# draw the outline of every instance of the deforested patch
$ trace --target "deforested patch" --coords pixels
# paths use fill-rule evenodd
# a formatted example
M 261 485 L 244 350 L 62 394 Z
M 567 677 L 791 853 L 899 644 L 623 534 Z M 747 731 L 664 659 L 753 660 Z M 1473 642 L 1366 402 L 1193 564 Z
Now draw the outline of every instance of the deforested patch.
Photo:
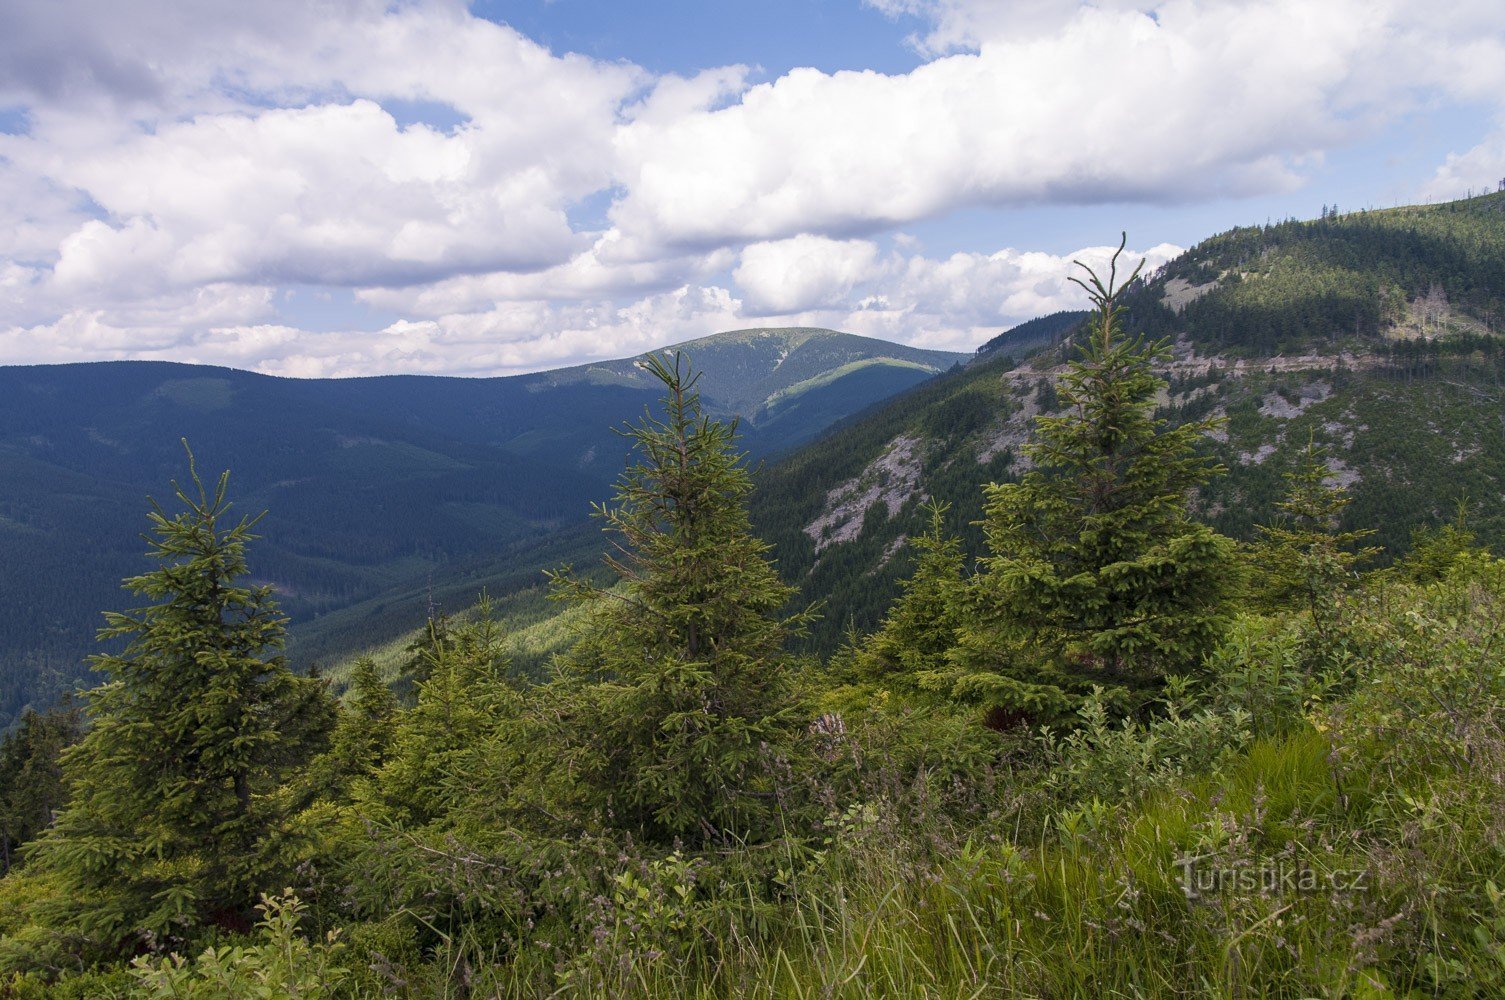
M 1455 464 L 1467 461 L 1482 452 L 1482 446 L 1476 443 L 1456 447 L 1452 456 L 1452 460 Z
M 1356 437 L 1357 429 L 1348 423 L 1331 419 L 1322 425 L 1322 429 L 1334 443 L 1345 449 L 1352 448 Z
M 901 533 L 887 546 L 874 572 L 888 565 L 891 560 L 905 547 L 909 540 L 909 535 Z
M 1228 416 L 1226 406 L 1221 404 L 1214 408 L 1208 417 L 1221 422 L 1207 432 L 1207 436 L 1213 440 L 1222 443 L 1227 443 L 1230 439 L 1226 421 Z
M 1338 457 L 1329 457 L 1326 463 L 1330 473 L 1332 483 L 1341 488 L 1347 489 L 1358 483 L 1362 478 L 1359 472 Z
M 1277 448 L 1275 444 L 1261 444 L 1254 452 L 1245 451 L 1240 453 L 1238 458 L 1241 465 L 1260 465 L 1276 452 Z

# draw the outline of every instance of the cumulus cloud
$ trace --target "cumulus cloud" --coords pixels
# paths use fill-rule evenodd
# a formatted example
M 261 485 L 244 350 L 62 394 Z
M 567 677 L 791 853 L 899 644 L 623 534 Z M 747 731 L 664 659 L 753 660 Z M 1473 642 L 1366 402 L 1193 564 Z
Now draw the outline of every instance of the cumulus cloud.
M 1117 247 L 1095 246 L 1064 255 L 1006 249 L 991 254 L 957 253 L 941 258 L 895 252 L 880 257 L 878 245 L 867 241 L 834 241 L 804 237 L 746 248 L 743 265 L 734 272 L 749 316 L 769 313 L 768 291 L 789 296 L 773 304 L 779 321 L 831 326 L 861 334 L 966 352 L 1005 328 L 1034 317 L 1083 305 L 1084 295 L 1069 277 L 1080 273 L 1077 262 L 1102 270 Z M 1183 251 L 1180 246 L 1161 244 L 1142 251 L 1127 251 L 1130 260 L 1144 259 L 1148 268 L 1157 268 Z M 748 268 L 749 254 L 759 266 Z
M 396 321 L 377 331 L 347 330 L 312 333 L 272 321 L 272 289 L 222 285 L 171 295 L 108 314 L 100 310 L 71 310 L 53 323 L 0 331 L 0 361 L 58 362 L 127 357 L 228 365 L 295 377 L 339 377 L 392 371 L 461 374 L 509 374 L 632 354 L 720 330 L 759 326 L 823 326 L 941 349 L 968 351 L 1000 330 L 1037 315 L 1082 305 L 1083 294 L 1069 279 L 1076 259 L 1101 268 L 1115 248 L 1093 246 L 1065 256 L 1005 249 L 994 254 L 960 253 L 944 258 L 881 252 L 874 243 L 803 238 L 747 248 L 733 288 L 712 284 L 685 284 L 626 301 L 528 298 L 496 301 L 485 307 Z M 1181 250 L 1164 244 L 1130 255 L 1157 267 Z M 800 293 L 771 303 L 760 294 L 784 295 L 786 283 Z M 175 320 L 187 316 L 189 333 Z M 0 271 L 0 291 L 9 276 Z
M 546 172 L 491 173 L 479 133 L 464 131 L 448 136 L 421 125 L 399 128 L 390 114 L 369 100 L 349 104 L 199 117 L 90 155 L 60 155 L 35 143 L 18 150 L 16 159 L 89 194 L 117 222 L 91 221 L 62 242 L 54 275 L 62 292 L 75 293 L 110 287 L 124 278 L 178 287 L 218 281 L 298 281 L 325 284 L 408 284 L 462 271 L 535 268 L 561 261 L 577 246 L 556 186 Z
M 1422 11 L 1393 0 L 1018 0 L 850 0 L 920 25 L 910 43 L 926 60 L 910 73 L 792 71 L 762 83 L 743 65 L 657 76 L 631 64 L 551 51 L 509 27 L 476 16 L 462 0 L 277 0 L 159 4 L 136 0 L 0 3 L 0 109 L 18 109 L 25 125 L 0 138 L 0 363 L 140 356 L 221 363 L 298 375 L 400 371 L 503 372 L 623 354 L 737 325 L 808 321 L 918 343 L 967 349 L 1007 324 L 1074 303 L 1067 258 L 1022 250 L 923 256 L 890 235 L 898 226 L 977 206 L 1183 201 L 1293 189 L 1327 151 L 1438 102 L 1481 102 L 1505 111 L 1505 37 L 1495 0 L 1466 0 Z M 310 333 L 285 306 L 287 288 L 336 288 L 378 316 L 373 329 Z M 1426 192 L 1450 196 L 1505 175 L 1504 130 L 1442 164 Z
M 908 42 L 919 52 L 931 56 L 962 50 L 976 50 L 986 41 L 1008 40 L 1058 30 L 1079 12 L 1080 4 L 1074 0 L 1013 0 L 1004 4 L 993 0 L 863 0 L 867 5 L 895 18 L 905 15 L 925 20 L 929 26 L 925 32 L 912 34 Z M 1094 5 L 1097 9 L 1136 10 L 1142 6 L 1131 0 L 1099 0 Z
M 742 251 L 740 264 L 733 274 L 737 283 L 747 294 L 747 305 L 754 314 L 784 314 L 837 305 L 847 297 L 858 283 L 875 276 L 878 253 L 876 245 L 868 241 L 856 240 L 839 241 L 811 235 L 802 235 L 790 239 L 752 244 Z
M 600 237 L 592 247 L 553 267 L 529 273 L 501 272 L 458 276 L 419 286 L 362 288 L 356 296 L 369 305 L 428 318 L 482 309 L 492 302 L 536 300 L 550 302 L 565 302 L 663 291 L 682 286 L 707 283 L 734 261 L 737 255 L 729 249 L 636 262 L 610 260 L 610 246 L 619 236 L 613 231 Z
M 979 204 L 1086 203 L 1137 200 L 1163 203 L 1286 190 L 1300 183 L 1302 163 L 1412 103 L 1419 80 L 1394 69 L 1412 65 L 1411 46 L 1453 38 L 1406 14 L 1398 4 L 1354 0 L 1197 3 L 1173 0 L 1146 11 L 1106 5 L 1036 4 L 1037 19 L 1011 14 L 972 51 L 942 56 L 904 75 L 798 70 L 747 90 L 733 106 L 625 126 L 617 142 L 625 191 L 611 217 L 630 239 L 622 245 L 652 255 L 662 246 L 714 245 L 733 240 L 770 240 L 810 231 L 851 235 Z M 1436 66 L 1428 63 L 1422 85 L 1438 86 Z
M 73 0 L 69 4 L 8 4 L 0 18 L 0 94 L 30 109 L 28 134 L 0 137 L 0 204 L 15 203 L 41 189 L 70 192 L 93 211 L 48 248 L 33 239 L 26 252 L 55 258 L 56 292 L 72 296 L 127 286 L 154 294 L 167 288 L 224 280 L 399 285 L 488 270 L 529 270 L 561 263 L 590 242 L 568 224 L 569 205 L 610 184 L 611 135 L 624 102 L 638 97 L 649 78 L 634 67 L 555 55 L 509 28 L 473 17 L 452 3 L 200 4 L 178 7 Z M 425 102 L 452 108 L 462 123 L 451 131 L 397 121 L 381 102 Z
M 1485 141 L 1461 154 L 1450 154 L 1424 188 L 1425 197 L 1436 200 L 1459 198 L 1468 191 L 1479 192 L 1505 189 L 1505 123 Z

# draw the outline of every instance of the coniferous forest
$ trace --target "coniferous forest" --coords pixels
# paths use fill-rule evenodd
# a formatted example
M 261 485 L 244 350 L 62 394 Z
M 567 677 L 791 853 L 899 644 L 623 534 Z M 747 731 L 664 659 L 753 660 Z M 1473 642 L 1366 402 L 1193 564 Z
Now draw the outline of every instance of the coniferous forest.
M 1395 544 L 1392 525 L 1359 516 L 1332 442 L 1310 429 L 1236 524 L 1212 499 L 1236 473 L 1211 446 L 1256 417 L 1235 405 L 1198 407 L 1195 380 L 1166 371 L 1176 347 L 1141 278 L 1116 257 L 1108 270 L 1080 275 L 1094 311 L 1068 331 L 1051 328 L 1060 371 L 1036 388 L 1008 453 L 910 503 L 894 597 L 860 625 L 837 593 L 810 593 L 823 570 L 807 540 L 800 583 L 789 582 L 779 531 L 759 531 L 752 507 L 801 475 L 798 456 L 759 485 L 731 421 L 707 413 L 692 356 L 652 355 L 642 365 L 662 400 L 626 431 L 630 452 L 611 499 L 595 508 L 602 561 L 552 569 L 547 583 L 564 639 L 526 665 L 489 596 L 467 613 L 435 616 L 402 646 L 399 678 L 368 657 L 324 675 L 286 658 L 287 618 L 257 574 L 258 512 L 237 502 L 234 473 L 207 473 L 185 447 L 178 476 L 142 514 L 151 555 L 104 618 L 94 686 L 77 700 L 25 714 L 0 742 L 0 993 L 12 997 L 997 996 L 1494 996 L 1505 987 L 1505 571 L 1464 503 Z M 1207 330 L 1225 307 L 1260 314 L 1258 353 L 1309 335 L 1365 337 L 1412 298 L 1335 291 L 1297 273 L 1242 278 L 1189 303 Z M 924 416 L 938 440 L 987 427 L 991 397 L 957 377 Z M 1453 262 L 1429 257 L 1428 222 L 1395 235 L 1472 311 L 1497 309 L 1501 281 L 1446 285 Z M 1259 237 L 1340 255 L 1344 241 L 1273 226 Z M 1310 296 L 1258 298 L 1268 287 L 1308 287 Z

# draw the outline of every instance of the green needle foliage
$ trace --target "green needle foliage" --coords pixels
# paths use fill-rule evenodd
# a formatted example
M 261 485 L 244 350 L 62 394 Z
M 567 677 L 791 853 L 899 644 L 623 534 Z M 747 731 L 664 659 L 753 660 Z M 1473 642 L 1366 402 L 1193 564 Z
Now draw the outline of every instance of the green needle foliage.
M 331 737 L 329 749 L 314 761 L 310 769 L 310 793 L 324 795 L 335 800 L 342 800 L 348 797 L 354 782 L 377 772 L 381 767 L 393 742 L 401 709 L 397 697 L 380 676 L 375 661 L 369 657 L 362 657 L 352 670 L 349 692 L 341 709 Z
M 856 649 L 854 665 L 856 676 L 915 694 L 934 684 L 938 674 L 944 674 L 950 651 L 956 647 L 968 621 L 965 594 L 965 560 L 960 541 L 947 533 L 944 526 L 948 505 L 933 501 L 925 507 L 929 517 L 929 530 L 911 543 L 917 554 L 913 575 L 901 583 L 902 592 L 877 631 Z
M 379 676 L 375 662 L 366 656 L 357 665 L 351 680 L 351 693 L 333 741 L 332 751 L 342 751 L 353 765 L 373 771 L 379 767 L 386 749 L 390 744 L 399 707 L 396 697 Z
M 157 568 L 126 581 L 126 588 L 152 602 L 130 612 L 108 613 L 100 639 L 126 641 L 123 651 L 95 656 L 94 665 L 108 679 L 88 695 L 89 731 L 63 758 L 73 800 L 36 848 L 38 863 L 69 887 L 60 903 L 78 909 L 76 926 L 107 948 L 138 934 L 170 937 L 205 921 L 240 927 L 279 866 L 287 807 L 281 788 L 325 734 L 332 713 L 322 683 L 293 676 L 276 650 L 283 645 L 285 621 L 266 586 L 246 586 L 246 549 L 258 518 L 232 519 L 227 472 L 209 492 L 197 475 L 190 452 L 191 491 L 173 485 L 183 509 L 173 514 L 152 502 L 150 548 Z
M 1379 553 L 1379 548 L 1358 546 L 1375 532 L 1371 529 L 1340 531 L 1341 516 L 1352 500 L 1343 488 L 1331 484 L 1333 474 L 1327 463 L 1328 450 L 1310 438 L 1293 468 L 1285 474 L 1288 493 L 1276 506 L 1284 518 L 1275 524 L 1259 526 L 1257 557 L 1265 576 L 1266 599 L 1277 608 L 1300 608 L 1308 611 L 1319 637 L 1328 638 L 1335 624 L 1341 591 L 1356 580 L 1356 568 Z
M 1470 525 L 1469 506 L 1466 500 L 1459 500 L 1454 521 L 1437 526 L 1423 525 L 1413 531 L 1411 550 L 1397 567 L 1402 576 L 1416 583 L 1436 582 L 1443 579 L 1472 553 L 1480 548 L 1478 539 Z
M 620 480 L 614 506 L 599 506 L 596 513 L 616 540 L 606 563 L 621 578 L 619 587 L 603 592 L 566 571 L 553 575 L 557 597 L 597 606 L 589 632 L 567 659 L 566 672 L 596 685 L 591 721 L 585 722 L 598 763 L 593 780 L 607 795 L 615 819 L 654 838 L 713 839 L 754 836 L 765 830 L 774 803 L 777 756 L 797 724 L 784 643 L 811 619 L 812 611 L 782 615 L 794 589 L 782 583 L 768 557 L 769 546 L 753 535 L 746 510 L 752 481 L 735 446 L 735 425 L 706 418 L 685 358 L 677 354 L 670 360 L 651 355 L 642 366 L 665 386 L 664 417 L 648 416 L 627 431 L 637 459 Z
M 503 651 L 505 634 L 494 618 L 491 602 L 483 595 L 474 619 L 458 622 L 448 619 L 442 631 L 430 623 L 428 635 L 430 641 L 420 654 L 424 663 L 415 706 L 395 720 L 370 799 L 381 805 L 384 816 L 414 825 L 430 822 L 473 794 L 489 797 L 494 790 L 483 787 L 471 764 L 477 749 L 516 713 L 517 693 L 505 678 L 509 662 Z
M 985 486 L 984 529 L 989 551 L 977 588 L 979 607 L 987 619 L 971 662 L 994 671 L 964 679 L 962 686 L 1031 716 L 1061 709 L 1066 703 L 1057 692 L 1080 686 L 1081 679 L 1129 683 L 1153 680 L 1195 662 L 1215 643 L 1223 628 L 1232 544 L 1189 516 L 1191 493 L 1219 471 L 1201 454 L 1200 441 L 1216 424 L 1212 418 L 1172 427 L 1155 416 L 1157 396 L 1166 383 L 1152 369 L 1167 353 L 1167 345 L 1129 338 L 1122 330 L 1116 253 L 1106 284 L 1089 269 L 1084 283 L 1097 312 L 1079 356 L 1061 377 L 1057 389 L 1064 413 L 1036 418 L 1036 440 L 1025 449 L 1034 465 L 1018 482 Z
M 27 710 L 14 730 L 0 738 L 0 877 L 20 861 L 15 848 L 30 841 L 46 828 L 55 810 L 64 804 L 67 792 L 60 765 L 60 758 L 65 749 L 77 741 L 82 731 L 81 714 L 76 706 L 68 705 L 43 713 Z

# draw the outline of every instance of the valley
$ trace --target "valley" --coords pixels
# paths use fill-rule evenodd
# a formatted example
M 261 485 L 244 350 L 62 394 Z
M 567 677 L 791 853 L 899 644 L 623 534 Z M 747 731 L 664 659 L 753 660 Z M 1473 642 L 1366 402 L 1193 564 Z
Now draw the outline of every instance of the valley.
M 469 379 L 400 376 L 342 380 L 290 380 L 232 370 L 146 362 L 0 368 L 0 560 L 32 569 L 0 578 L 0 729 L 26 704 L 45 704 L 84 676 L 103 608 L 115 601 L 120 580 L 139 571 L 145 500 L 184 475 L 186 438 L 202 471 L 231 469 L 242 513 L 271 512 L 258 528 L 262 540 L 256 578 L 273 586 L 298 631 L 310 636 L 294 654 L 309 665 L 349 653 L 351 639 L 389 638 L 420 625 L 432 601 L 458 611 L 486 588 L 507 596 L 538 583 L 540 545 L 551 559 L 561 553 L 548 536 L 573 537 L 620 471 L 627 447 L 615 431 L 657 398 L 630 359 L 511 378 Z M 923 351 L 827 330 L 742 330 L 683 345 L 705 370 L 706 409 L 720 416 L 743 415 L 743 445 L 757 457 L 772 456 L 962 360 L 960 355 Z M 371 613 L 352 628 L 338 613 L 358 605 Z

